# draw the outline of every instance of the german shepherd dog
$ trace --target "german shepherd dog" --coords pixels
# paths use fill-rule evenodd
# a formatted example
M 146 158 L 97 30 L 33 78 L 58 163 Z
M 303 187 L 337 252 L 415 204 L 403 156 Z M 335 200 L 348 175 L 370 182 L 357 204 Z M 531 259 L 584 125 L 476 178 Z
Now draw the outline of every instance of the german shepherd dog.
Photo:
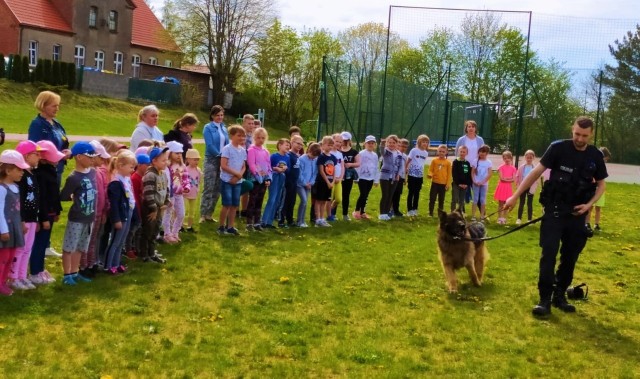
M 481 286 L 486 262 L 490 257 L 483 241 L 475 242 L 469 240 L 472 238 L 478 238 L 483 237 L 485 233 L 484 228 L 481 223 L 478 223 L 468 226 L 461 212 L 457 210 L 448 214 L 443 211 L 439 211 L 439 218 L 440 222 L 437 239 L 439 252 L 439 257 L 442 264 L 449 291 L 451 293 L 456 293 L 458 288 L 457 279 L 455 271 L 463 267 L 467 268 L 472 284 L 477 287 Z

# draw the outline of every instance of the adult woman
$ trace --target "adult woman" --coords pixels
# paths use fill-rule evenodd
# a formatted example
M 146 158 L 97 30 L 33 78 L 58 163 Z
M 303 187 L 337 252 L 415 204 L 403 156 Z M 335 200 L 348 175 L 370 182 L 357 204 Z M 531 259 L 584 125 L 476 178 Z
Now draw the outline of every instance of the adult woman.
M 458 139 L 455 149 L 456 157 L 458 156 L 458 150 L 460 146 L 466 146 L 468 150 L 468 153 L 466 158 L 470 163 L 472 167 L 476 166 L 478 162 L 478 150 L 484 143 L 484 139 L 477 134 L 477 123 L 473 120 L 468 120 L 464 122 L 465 131 L 465 135 L 464 135 Z
M 205 125 L 203 129 L 203 135 L 205 142 L 205 148 L 203 192 L 201 198 L 200 214 L 201 214 L 200 222 L 211 221 L 216 221 L 211 217 L 215 210 L 216 204 L 220 195 L 220 174 L 221 152 L 223 147 L 229 143 L 229 139 L 227 129 L 223 122 L 224 116 L 224 108 L 219 105 L 214 105 L 211 109 L 209 117 L 211 122 Z
M 50 91 L 41 91 L 37 97 L 34 104 L 39 113 L 30 124 L 28 132 L 28 140 L 36 142 L 44 140 L 51 141 L 59 151 L 66 155 L 56 166 L 57 170 L 58 187 L 60 187 L 62 175 L 68 158 L 72 155 L 69 149 L 69 142 L 65 130 L 62 126 L 55 118 L 59 109 L 61 99 L 59 95 Z
M 199 121 L 197 117 L 192 113 L 185 113 L 180 119 L 176 120 L 172 129 L 168 133 L 164 135 L 164 142 L 177 141 L 183 145 L 183 161 L 186 162 L 186 154 L 187 150 L 193 148 L 191 141 L 193 132 L 196 128 Z
M 154 105 L 147 105 L 140 110 L 138 115 L 139 121 L 131 137 L 131 141 L 130 150 L 135 152 L 140 142 L 145 139 L 150 139 L 156 141 L 164 141 L 164 136 L 162 132 L 157 126 L 159 118 L 159 109 Z

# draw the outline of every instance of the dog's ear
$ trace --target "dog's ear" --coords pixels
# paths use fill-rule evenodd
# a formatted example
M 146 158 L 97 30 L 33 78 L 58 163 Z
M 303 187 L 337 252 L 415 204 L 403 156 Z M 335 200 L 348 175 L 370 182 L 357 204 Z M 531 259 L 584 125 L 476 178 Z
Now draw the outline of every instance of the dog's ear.
M 446 212 L 442 210 L 438 210 L 439 219 L 442 226 L 443 225 L 446 223 L 447 218 L 447 214 Z

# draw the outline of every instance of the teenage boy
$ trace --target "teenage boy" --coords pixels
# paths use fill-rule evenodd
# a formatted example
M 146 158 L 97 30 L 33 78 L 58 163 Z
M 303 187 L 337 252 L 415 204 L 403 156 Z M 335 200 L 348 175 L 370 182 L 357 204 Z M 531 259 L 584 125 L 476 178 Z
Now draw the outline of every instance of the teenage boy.
M 168 182 L 164 173 L 168 163 L 168 147 L 159 148 L 154 146 L 149 152 L 149 158 L 151 162 L 144 175 L 142 180 L 143 190 L 143 194 L 141 210 L 142 232 L 140 243 L 140 249 L 139 253 L 144 262 L 166 263 L 166 261 L 155 252 L 156 240 L 159 231 L 162 218 L 162 212 L 169 206 L 169 199 Z
M 62 259 L 64 276 L 62 284 L 71 285 L 76 285 L 78 281 L 91 282 L 90 279 L 78 273 L 81 258 L 87 251 L 89 246 L 92 222 L 94 222 L 96 210 L 96 172 L 93 168 L 93 159 L 96 155 L 94 148 L 89 142 L 79 141 L 71 148 L 71 156 L 75 158 L 75 169 L 69 175 L 61 192 L 61 201 L 72 201 L 68 216 L 68 220 L 65 231 L 63 243 L 63 255 Z

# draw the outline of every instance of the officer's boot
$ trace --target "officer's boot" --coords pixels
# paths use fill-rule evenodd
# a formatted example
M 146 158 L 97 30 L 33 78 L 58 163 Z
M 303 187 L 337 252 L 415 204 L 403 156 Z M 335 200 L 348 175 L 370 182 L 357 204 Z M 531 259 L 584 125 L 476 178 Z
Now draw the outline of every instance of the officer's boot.
M 541 296 L 540 302 L 532 309 L 532 314 L 537 317 L 545 317 L 550 315 L 551 313 L 551 300 L 550 296 Z
M 567 313 L 571 313 L 576 312 L 576 307 L 568 302 L 566 296 L 566 289 L 560 289 L 556 287 L 553 294 L 552 301 L 552 305 Z

